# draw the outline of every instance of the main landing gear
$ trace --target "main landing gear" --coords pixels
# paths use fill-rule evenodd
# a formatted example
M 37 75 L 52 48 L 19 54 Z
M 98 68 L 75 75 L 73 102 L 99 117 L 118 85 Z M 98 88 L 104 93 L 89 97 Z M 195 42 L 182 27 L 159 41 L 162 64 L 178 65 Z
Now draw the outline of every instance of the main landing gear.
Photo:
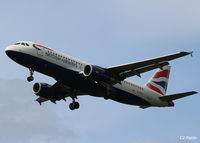
M 70 111 L 71 110 L 78 109 L 80 106 L 78 102 L 73 102 L 69 104 Z
M 69 104 L 69 106 L 70 110 L 74 110 L 79 108 L 80 107 L 79 103 L 75 101 L 75 98 L 78 98 L 76 97 L 71 97 L 73 101 L 73 102 Z
M 30 75 L 31 76 L 27 77 L 27 81 L 30 82 L 34 80 L 33 73 L 34 75 L 34 69 L 33 68 L 29 68 L 30 74 Z

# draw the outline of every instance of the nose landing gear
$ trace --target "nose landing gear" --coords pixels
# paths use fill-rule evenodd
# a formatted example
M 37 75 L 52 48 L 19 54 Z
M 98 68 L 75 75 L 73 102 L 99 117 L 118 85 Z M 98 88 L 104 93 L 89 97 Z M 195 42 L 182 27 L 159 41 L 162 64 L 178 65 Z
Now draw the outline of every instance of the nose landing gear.
M 34 69 L 33 68 L 29 68 L 30 74 L 30 75 L 31 76 L 27 77 L 27 81 L 30 82 L 34 80 L 33 73 L 34 75 Z

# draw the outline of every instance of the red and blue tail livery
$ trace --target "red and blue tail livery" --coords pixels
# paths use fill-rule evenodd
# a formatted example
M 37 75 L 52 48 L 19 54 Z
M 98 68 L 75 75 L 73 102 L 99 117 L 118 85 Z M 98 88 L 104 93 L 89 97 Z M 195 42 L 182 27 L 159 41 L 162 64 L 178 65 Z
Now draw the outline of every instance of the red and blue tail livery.
M 161 68 L 163 69 L 158 70 L 148 83 L 145 85 L 148 87 L 152 90 L 159 93 L 159 94 L 164 95 L 165 95 L 167 90 L 168 82 L 170 71 L 170 66 L 168 65 L 165 66 Z
M 55 79 L 56 81 L 53 85 L 47 84 L 49 83 L 38 82 L 33 85 L 33 92 L 37 97 L 36 101 L 41 105 L 44 101 L 50 101 L 53 103 L 62 100 L 66 101 L 66 98 L 72 98 L 72 102 L 68 105 L 71 110 L 78 109 L 80 105 L 77 101 L 78 96 L 87 95 L 113 100 L 120 103 L 138 106 L 142 108 L 153 107 L 169 107 L 174 106 L 173 100 L 174 100 L 198 93 L 193 91 L 170 95 L 166 95 L 170 70 L 169 61 L 191 54 L 191 52 L 180 52 L 156 58 L 116 66 L 106 67 L 97 66 L 77 59 L 63 53 L 53 50 L 35 42 L 25 41 L 21 41 L 9 46 L 5 50 L 6 54 L 15 62 L 29 69 L 31 75 L 26 79 L 30 82 L 34 80 L 33 75 L 35 71 L 39 72 Z M 141 74 L 158 68 L 159 69 L 149 81 L 146 85 L 140 85 L 132 81 L 127 79 L 128 77 L 137 76 L 141 77 Z

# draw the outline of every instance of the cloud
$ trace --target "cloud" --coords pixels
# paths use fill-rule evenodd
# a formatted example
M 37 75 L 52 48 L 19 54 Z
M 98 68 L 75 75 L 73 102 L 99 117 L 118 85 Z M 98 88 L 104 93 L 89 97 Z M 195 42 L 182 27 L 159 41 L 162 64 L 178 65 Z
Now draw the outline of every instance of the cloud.
M 80 110 L 72 111 L 69 110 L 68 105 L 71 101 L 68 97 L 67 102 L 62 101 L 57 103 L 56 105 L 50 102 L 45 102 L 41 107 L 37 102 L 33 101 L 37 98 L 32 92 L 32 85 L 24 81 L 18 80 L 0 80 L 0 136 L 0 142 L 7 143 L 32 143 L 36 141 L 39 143 L 43 143 L 45 142 L 52 143 L 73 142 L 71 143 L 84 142 L 95 142 L 93 141 L 101 142 L 106 140 L 101 137 L 105 134 L 106 129 L 111 129 L 128 116 L 128 112 L 124 112 L 128 106 L 123 106 L 123 104 L 117 104 L 111 100 L 106 101 L 100 98 L 94 98 L 87 96 L 79 97 L 78 101 L 80 102 L 81 106 Z M 123 112 L 123 116 L 119 116 L 119 112 Z M 116 112 L 112 112 L 116 110 L 117 105 L 119 108 Z
M 9 81 L 4 80 L 0 80 L 0 116 L 1 114 L 0 121 L 0 142 L 9 143 L 31 143 L 36 141 L 39 142 L 48 142 L 52 143 L 61 141 L 72 141 L 79 136 L 68 124 L 62 124 L 62 120 L 51 107 L 49 108 L 40 107 L 37 103 L 33 101 L 34 97 L 31 93 L 31 87 L 26 83 L 22 81 L 17 80 Z
M 26 40 L 35 41 L 65 53 L 89 62 L 103 66 L 108 66 L 136 61 L 184 50 L 188 51 L 194 50 L 194 59 L 184 61 L 180 59 L 176 61 L 173 69 L 172 80 L 169 87 L 169 92 L 173 93 L 193 89 L 199 89 L 197 80 L 194 80 L 198 74 L 199 68 L 195 65 L 199 65 L 199 36 L 200 30 L 199 5 L 199 1 L 194 0 L 186 2 L 181 0 L 175 1 L 170 0 L 165 2 L 156 0 L 150 1 L 136 1 L 124 0 L 126 1 L 105 0 L 97 2 L 89 0 L 83 1 L 67 1 L 59 2 L 55 1 L 47 2 L 40 2 L 20 0 L 12 3 L 12 6 L 8 0 L 1 3 L 0 8 L 1 23 L 0 24 L 0 35 L 1 39 L 0 44 L 3 49 L 0 53 L 0 62 L 3 67 L 1 70 L 1 78 L 8 79 L 12 79 L 18 77 L 25 79 L 29 73 L 27 69 L 23 68 L 8 58 L 3 51 L 6 46 L 20 40 Z M 169 142 L 176 142 L 180 135 L 186 134 L 191 134 L 199 137 L 200 130 L 199 125 L 199 116 L 197 113 L 199 97 L 195 95 L 184 100 L 176 101 L 176 108 L 151 108 L 143 110 L 133 106 L 125 105 L 108 100 L 104 101 L 103 99 L 84 96 L 78 99 L 82 107 L 78 110 L 73 112 L 68 109 L 68 105 L 71 100 L 66 103 L 63 100 L 56 105 L 48 102 L 41 106 L 34 102 L 36 96 L 30 92 L 32 87 L 28 83 L 17 80 L 0 80 L 0 142 L 5 143 L 17 143 L 48 142 L 52 143 L 56 142 L 85 142 L 89 143 L 112 142 L 133 142 L 133 139 L 140 141 L 141 143 L 166 140 Z M 133 80 L 143 83 L 146 82 L 145 77 L 149 78 L 151 73 L 145 73 L 142 79 L 133 76 Z M 48 77 L 35 73 L 35 79 L 47 81 Z M 190 76 L 187 77 L 186 68 L 195 70 L 190 70 Z M 182 65 L 182 70 L 178 68 Z M 166 134 L 169 138 L 165 138 Z M 13 27 L 13 20 L 15 23 Z

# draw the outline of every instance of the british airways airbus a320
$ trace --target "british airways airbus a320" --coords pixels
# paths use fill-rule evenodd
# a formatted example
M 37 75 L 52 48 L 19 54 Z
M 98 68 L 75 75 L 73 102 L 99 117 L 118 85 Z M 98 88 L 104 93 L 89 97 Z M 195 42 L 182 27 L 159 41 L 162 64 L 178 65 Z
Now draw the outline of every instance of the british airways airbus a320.
M 166 95 L 168 81 L 170 70 L 169 61 L 191 54 L 191 52 L 181 52 L 165 56 L 132 63 L 116 66 L 108 67 L 106 68 L 84 62 L 62 53 L 33 42 L 21 41 L 9 46 L 5 50 L 6 54 L 14 61 L 28 68 L 30 72 L 30 76 L 26 79 L 30 82 L 34 80 L 33 76 L 34 70 L 54 78 L 57 81 L 53 86 L 46 83 L 35 83 L 33 86 L 33 92 L 39 97 L 35 100 L 41 103 L 50 100 L 51 102 L 56 103 L 56 101 L 63 100 L 68 97 L 72 97 L 72 103 L 69 104 L 69 108 L 72 110 L 79 108 L 79 104 L 76 100 L 78 96 L 85 95 L 89 95 L 97 97 L 102 97 L 106 99 L 111 99 L 118 102 L 131 105 L 136 105 L 142 108 L 153 107 L 169 107 L 174 106 L 173 100 L 174 100 L 197 93 L 194 91 L 170 95 Z M 138 76 L 142 73 L 152 70 L 158 68 L 158 70 L 149 81 L 146 85 L 140 85 L 125 79 L 132 76 Z

